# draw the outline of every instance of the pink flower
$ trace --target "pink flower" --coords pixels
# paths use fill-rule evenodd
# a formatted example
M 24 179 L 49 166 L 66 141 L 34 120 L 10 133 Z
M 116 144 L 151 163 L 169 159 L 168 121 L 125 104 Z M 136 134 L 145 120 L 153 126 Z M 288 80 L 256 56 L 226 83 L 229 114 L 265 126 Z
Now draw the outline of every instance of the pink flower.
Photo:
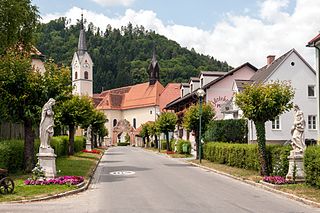
M 27 185 L 46 185 L 55 184 L 62 185 L 67 184 L 76 185 L 84 181 L 84 178 L 81 176 L 62 176 L 53 179 L 41 180 L 31 180 L 29 179 L 24 181 L 24 184 Z
M 283 184 L 287 184 L 288 182 L 284 177 L 278 176 L 265 176 L 263 179 L 263 181 L 274 184 L 279 184 L 277 185 Z

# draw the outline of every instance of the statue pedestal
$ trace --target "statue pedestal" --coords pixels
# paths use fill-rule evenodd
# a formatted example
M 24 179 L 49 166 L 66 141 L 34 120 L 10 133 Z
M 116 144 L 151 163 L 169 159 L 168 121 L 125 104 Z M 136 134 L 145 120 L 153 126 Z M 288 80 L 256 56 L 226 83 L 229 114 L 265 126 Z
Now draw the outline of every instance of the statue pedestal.
M 47 178 L 54 178 L 56 175 L 56 162 L 55 164 L 56 155 L 54 154 L 54 150 L 51 148 L 41 148 L 40 147 L 39 152 L 37 155 L 40 166 L 44 170 L 46 179 Z
M 92 151 L 91 145 L 92 144 L 87 142 L 86 145 L 86 150 L 91 151 Z
M 305 180 L 304 166 L 303 159 L 303 153 L 296 153 L 293 151 L 291 151 L 290 154 L 289 158 L 288 156 L 289 162 L 289 170 L 287 175 L 286 176 L 286 180 L 292 182 L 304 182 Z

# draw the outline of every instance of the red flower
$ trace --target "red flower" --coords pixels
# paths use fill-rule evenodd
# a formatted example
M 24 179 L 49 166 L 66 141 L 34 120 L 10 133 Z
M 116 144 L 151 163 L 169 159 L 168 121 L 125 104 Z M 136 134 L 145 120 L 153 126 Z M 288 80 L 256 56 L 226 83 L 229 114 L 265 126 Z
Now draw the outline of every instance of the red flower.
M 90 150 L 92 151 L 88 150 L 83 150 L 81 151 L 87 153 L 100 154 L 100 151 L 98 150 Z

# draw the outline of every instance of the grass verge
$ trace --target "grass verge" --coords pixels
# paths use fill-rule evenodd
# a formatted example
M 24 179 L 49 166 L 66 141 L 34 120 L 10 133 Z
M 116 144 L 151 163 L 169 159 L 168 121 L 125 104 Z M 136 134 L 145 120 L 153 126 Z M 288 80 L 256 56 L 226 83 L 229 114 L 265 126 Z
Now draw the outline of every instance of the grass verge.
M 232 167 L 222 164 L 211 162 L 203 159 L 201 165 L 215 170 L 229 174 L 233 176 L 241 178 L 246 180 L 250 180 L 256 182 L 258 182 L 263 179 L 259 174 L 259 172 L 250 170 L 243 169 Z M 320 203 L 320 189 L 310 186 L 306 184 L 286 184 L 284 185 L 277 185 L 277 190 L 279 190 L 287 193 L 297 195 L 295 196 L 306 198 L 306 199 Z M 196 164 L 199 164 L 199 160 L 192 160 L 189 162 L 192 162 Z
M 173 154 L 168 154 L 170 157 L 175 158 L 189 158 L 193 156 L 190 154 L 181 154 L 175 153 Z M 151 147 L 147 147 L 149 148 L 144 148 L 144 149 L 155 152 L 159 153 L 159 149 Z M 160 150 L 160 153 L 166 154 L 168 152 L 165 150 Z
M 29 174 L 22 174 L 18 174 L 8 175 L 14 180 L 15 186 L 14 194 L 0 195 L 0 202 L 14 201 L 21 200 L 26 200 L 54 195 L 60 193 L 76 189 L 78 186 L 60 185 L 25 185 L 23 181 L 32 176 Z M 92 174 L 92 172 L 101 156 L 97 154 L 79 152 L 73 156 L 65 157 L 61 157 L 57 158 L 56 163 L 57 170 L 58 176 L 83 176 L 87 182 Z

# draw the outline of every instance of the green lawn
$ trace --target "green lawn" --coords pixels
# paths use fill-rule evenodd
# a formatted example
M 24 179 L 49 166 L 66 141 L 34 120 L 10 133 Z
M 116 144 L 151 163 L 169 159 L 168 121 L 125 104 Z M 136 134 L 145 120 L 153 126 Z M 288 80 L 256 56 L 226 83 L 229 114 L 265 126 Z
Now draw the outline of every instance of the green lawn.
M 13 194 L 3 195 L 0 194 L 0 202 L 30 199 L 42 197 L 68 191 L 73 190 L 77 188 L 77 186 L 61 185 L 36 185 L 38 186 L 30 185 L 24 185 L 23 181 L 32 176 L 31 174 L 27 175 L 19 173 L 21 174 L 14 174 L 9 176 L 14 179 L 15 189 Z M 57 158 L 56 163 L 57 171 L 59 176 L 83 176 L 87 182 L 92 173 L 94 168 L 100 157 L 101 156 L 97 154 L 85 153 L 78 152 L 74 156 Z

